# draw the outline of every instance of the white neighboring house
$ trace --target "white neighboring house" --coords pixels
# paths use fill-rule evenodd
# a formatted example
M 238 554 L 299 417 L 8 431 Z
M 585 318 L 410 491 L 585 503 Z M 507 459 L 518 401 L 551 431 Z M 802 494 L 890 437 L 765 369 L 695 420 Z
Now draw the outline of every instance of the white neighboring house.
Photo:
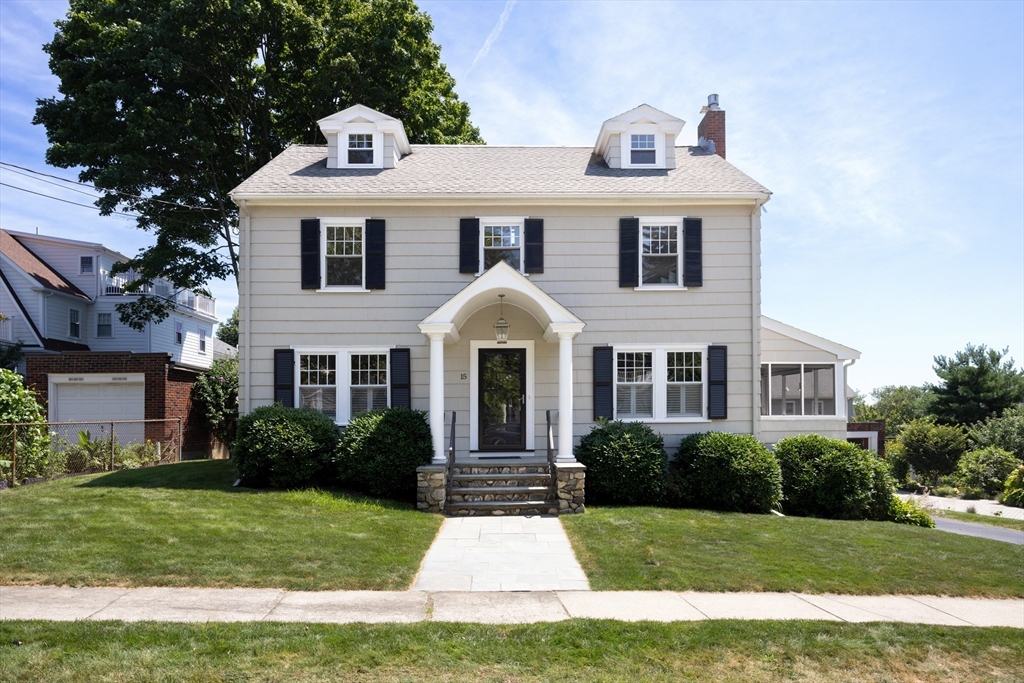
M 150 323 L 140 332 L 120 323 L 116 305 L 136 296 L 124 292 L 131 274 L 111 275 L 113 263 L 128 261 L 128 257 L 101 244 L 0 229 L 0 310 L 7 319 L 0 324 L 0 344 L 22 341 L 25 358 L 20 369 L 44 400 L 49 399 L 49 419 L 57 421 L 170 417 L 175 410 L 167 399 L 154 399 L 156 392 L 167 396 L 167 389 L 145 391 L 153 373 L 152 361 L 191 376 L 209 367 L 214 357 L 213 331 L 216 321 L 215 300 L 191 291 L 175 291 L 167 281 L 157 281 L 152 293 L 175 300 L 175 311 L 161 323 Z
M 410 145 L 401 121 L 358 104 L 319 121 L 327 146 L 293 145 L 231 192 L 240 209 L 240 412 L 275 402 L 318 409 L 344 425 L 354 413 L 397 404 L 429 411 L 436 463 L 444 462 L 454 412 L 455 456 L 460 462 L 535 457 L 546 451 L 546 414 L 552 414 L 558 463 L 574 463 L 573 446 L 601 418 L 644 421 L 663 434 L 670 452 L 686 434 L 712 430 L 753 434 L 770 444 L 789 434 L 814 432 L 847 438 L 846 378 L 857 351 L 761 316 L 760 296 L 761 209 L 772 193 L 725 160 L 725 113 L 712 96 L 698 130 L 700 146 L 676 146 L 684 121 L 645 104 L 604 122 L 593 147 Z

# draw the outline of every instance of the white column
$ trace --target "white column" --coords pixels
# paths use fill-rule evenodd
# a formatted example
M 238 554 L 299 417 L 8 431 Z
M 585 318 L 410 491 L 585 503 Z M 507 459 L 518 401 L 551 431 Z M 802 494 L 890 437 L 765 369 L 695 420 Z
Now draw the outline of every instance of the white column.
M 430 343 L 429 418 L 434 453 L 433 458 L 433 463 L 442 464 L 446 463 L 446 453 L 444 429 L 445 424 L 444 415 L 444 333 L 429 333 Z
M 558 423 L 558 450 L 556 461 L 563 463 L 576 462 L 573 453 L 573 373 L 572 367 L 573 353 L 572 341 L 575 333 L 560 332 L 558 334 L 559 344 Z

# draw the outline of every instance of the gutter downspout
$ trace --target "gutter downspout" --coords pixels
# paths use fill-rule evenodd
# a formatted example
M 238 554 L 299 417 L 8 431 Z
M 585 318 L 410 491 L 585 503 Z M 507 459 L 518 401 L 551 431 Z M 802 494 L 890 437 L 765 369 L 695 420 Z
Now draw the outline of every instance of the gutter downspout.
M 242 415 L 251 413 L 251 337 L 250 333 L 251 323 L 251 251 L 249 247 L 250 241 L 250 217 L 247 210 L 246 199 L 239 200 L 240 216 L 243 222 L 242 229 L 243 239 L 238 248 L 244 249 L 243 267 L 244 277 L 244 314 L 239 322 L 239 332 L 244 335 L 244 354 L 243 358 L 244 368 L 244 398 L 242 406 Z

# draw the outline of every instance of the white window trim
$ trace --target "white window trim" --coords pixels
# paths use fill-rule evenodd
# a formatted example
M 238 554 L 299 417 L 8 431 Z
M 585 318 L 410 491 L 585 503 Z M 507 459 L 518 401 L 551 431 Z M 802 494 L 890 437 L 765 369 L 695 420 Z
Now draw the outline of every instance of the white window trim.
M 485 272 L 484 263 L 484 230 L 485 226 L 518 226 L 519 230 L 519 238 L 520 263 L 518 272 L 525 275 L 525 217 L 477 217 L 479 222 L 478 245 L 478 269 L 477 276 L 481 275 Z
M 351 355 L 380 354 L 388 356 L 387 379 L 386 387 L 387 395 L 387 406 L 391 406 L 391 396 L 392 370 L 390 360 L 390 350 L 395 346 L 349 347 L 312 347 L 290 346 L 295 355 L 293 371 L 293 400 L 295 406 L 301 406 L 300 391 L 300 355 L 336 355 L 336 411 L 335 422 L 340 426 L 346 426 L 351 419 Z
M 632 124 L 620 134 L 620 166 L 625 169 L 653 169 L 662 170 L 666 168 L 666 135 L 657 124 Z M 655 142 L 655 162 L 651 164 L 631 164 L 631 138 L 632 134 L 653 134 Z
M 617 356 L 619 352 L 651 352 L 654 372 L 653 417 L 644 418 L 630 417 L 620 418 L 626 421 L 648 423 L 707 423 L 712 421 L 708 418 L 708 398 L 707 351 L 709 344 L 652 344 L 648 345 L 630 344 L 613 345 L 613 412 L 616 419 L 620 419 L 617 413 L 617 393 L 618 389 L 617 372 Z M 700 352 L 702 356 L 701 372 L 703 389 L 702 396 L 703 415 L 699 417 L 667 416 L 667 356 L 668 352 Z
M 67 339 L 75 339 L 79 340 L 82 339 L 83 321 L 82 310 L 74 307 L 69 307 L 68 312 L 68 318 Z M 73 313 L 77 314 L 78 335 L 72 335 L 71 331 L 72 319 L 72 315 Z
M 370 123 L 348 123 L 338 134 L 338 168 L 353 169 L 383 169 L 383 133 L 377 129 L 376 124 Z M 348 162 L 349 141 L 348 134 L 372 134 L 373 146 L 373 164 L 352 164 Z
M 97 312 L 96 317 L 96 331 L 95 338 L 100 339 L 107 339 L 113 337 L 113 318 L 112 313 L 104 312 Z M 110 329 L 110 334 L 106 335 L 100 335 L 99 331 L 100 323 L 100 315 L 110 315 L 110 321 L 109 325 Z
M 683 228 L 685 216 L 636 216 L 639 222 L 638 229 L 638 277 L 639 285 L 633 289 L 636 291 L 686 291 L 686 287 L 682 285 L 683 279 Z M 643 285 L 643 227 L 647 226 L 660 225 L 677 225 L 677 285 Z
M 845 364 L 841 361 L 837 362 L 823 361 L 768 361 L 760 363 L 757 374 L 758 382 L 760 382 L 761 372 L 761 367 L 769 366 L 769 382 L 771 377 L 771 365 L 801 365 L 800 378 L 801 393 L 799 401 L 802 409 L 804 398 L 803 366 L 808 365 L 826 366 L 830 365 L 834 366 L 835 397 L 836 411 L 835 415 L 781 415 L 759 414 L 760 420 L 783 421 L 838 420 L 847 421 L 846 408 L 844 370 Z M 759 387 L 758 396 L 763 397 L 763 388 Z M 769 386 L 769 413 L 771 409 L 771 395 Z
M 366 224 L 368 217 L 320 217 L 320 243 L 319 247 L 320 259 L 320 287 L 317 292 L 345 292 L 354 293 L 371 291 L 365 287 L 366 281 Z M 362 285 L 326 285 L 326 270 L 327 256 L 326 252 L 327 232 L 327 227 L 360 227 L 362 237 L 362 273 L 361 277 Z
M 526 452 L 535 451 L 536 446 L 535 427 L 535 383 L 534 370 L 535 342 L 531 340 L 517 340 L 509 339 L 506 344 L 499 345 L 496 340 L 470 340 L 470 452 L 479 451 L 479 349 L 526 349 L 526 404 L 525 408 L 526 434 L 525 442 Z M 513 453 L 504 453 L 505 456 Z
M 177 319 L 173 320 L 172 337 L 173 344 L 176 345 L 184 346 L 184 343 L 186 335 L 184 322 Z M 181 340 L 177 339 L 179 324 L 181 329 Z
M 78 260 L 79 264 L 79 275 L 95 275 L 97 268 L 97 260 L 95 255 L 80 255 Z M 92 272 L 86 272 L 82 270 L 82 258 L 90 258 L 92 263 Z
M 207 346 L 209 340 L 209 336 L 205 328 L 200 327 L 198 330 L 198 353 L 201 355 L 206 355 L 207 351 L 205 347 Z

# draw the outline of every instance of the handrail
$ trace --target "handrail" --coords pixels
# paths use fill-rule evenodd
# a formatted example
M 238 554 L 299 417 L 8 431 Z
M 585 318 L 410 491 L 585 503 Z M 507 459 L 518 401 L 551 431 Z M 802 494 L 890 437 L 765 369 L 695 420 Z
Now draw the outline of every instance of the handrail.
M 557 494 L 558 487 L 557 480 L 556 469 L 554 465 L 555 460 L 554 447 L 554 440 L 553 425 L 551 417 L 551 410 L 546 410 L 547 430 L 547 454 L 552 492 L 553 494 Z
M 452 415 L 449 446 L 447 454 L 445 477 L 445 500 L 440 504 L 442 512 L 450 496 L 452 487 L 452 471 L 454 467 L 455 451 L 455 435 L 456 413 L 454 410 Z

